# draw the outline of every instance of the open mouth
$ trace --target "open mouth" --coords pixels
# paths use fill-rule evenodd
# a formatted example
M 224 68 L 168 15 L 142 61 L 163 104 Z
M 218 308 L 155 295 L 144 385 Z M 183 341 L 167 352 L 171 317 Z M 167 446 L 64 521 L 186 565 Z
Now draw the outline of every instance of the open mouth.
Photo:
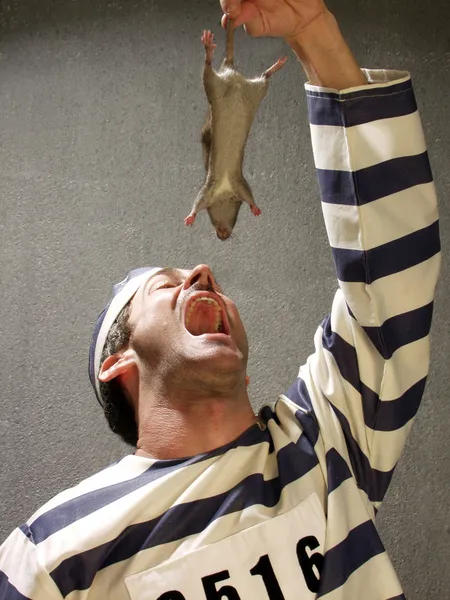
M 228 322 L 223 308 L 215 298 L 209 293 L 197 295 L 188 302 L 185 313 L 185 327 L 190 334 L 196 336 L 209 333 L 209 334 L 220 333 L 228 335 L 229 331 Z

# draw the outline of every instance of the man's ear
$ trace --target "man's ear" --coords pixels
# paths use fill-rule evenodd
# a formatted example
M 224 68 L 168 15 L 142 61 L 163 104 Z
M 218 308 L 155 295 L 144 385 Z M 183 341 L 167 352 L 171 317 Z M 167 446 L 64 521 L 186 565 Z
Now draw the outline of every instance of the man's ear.
M 128 348 L 126 351 L 113 354 L 106 358 L 101 367 L 98 377 L 100 381 L 105 382 L 110 381 L 120 375 L 126 374 L 131 368 L 135 366 L 134 352 Z

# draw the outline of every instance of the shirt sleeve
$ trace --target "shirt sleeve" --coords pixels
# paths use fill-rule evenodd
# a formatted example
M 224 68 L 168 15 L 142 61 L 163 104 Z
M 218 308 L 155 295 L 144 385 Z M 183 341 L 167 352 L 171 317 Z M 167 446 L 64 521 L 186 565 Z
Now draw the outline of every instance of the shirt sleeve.
M 311 137 L 325 223 L 339 285 L 329 315 L 323 320 L 315 335 L 315 351 L 300 369 L 299 376 L 286 395 L 297 404 L 313 411 L 326 450 L 343 438 L 354 477 L 377 509 L 382 501 L 405 443 L 424 391 L 430 360 L 430 333 L 434 295 L 441 264 L 437 200 L 421 122 L 409 73 L 405 72 L 364 69 L 368 85 L 339 91 L 306 84 Z
M 33 542 L 31 533 L 26 525 L 15 529 L 0 547 L 0 600 L 62 600 L 62 596 L 53 580 L 42 563 L 38 548 Z

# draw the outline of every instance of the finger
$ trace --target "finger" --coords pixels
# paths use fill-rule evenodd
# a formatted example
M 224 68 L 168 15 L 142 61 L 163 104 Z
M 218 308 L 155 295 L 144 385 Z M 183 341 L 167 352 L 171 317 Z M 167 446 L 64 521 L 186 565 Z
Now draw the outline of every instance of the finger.
M 221 19 L 221 26 L 225 29 L 227 29 L 228 22 L 230 18 L 225 14 L 224 14 Z M 236 20 L 233 20 L 234 28 L 235 28 L 239 25 L 236 25 Z
M 233 18 L 234 28 L 244 25 L 245 32 L 252 37 L 256 37 L 264 35 L 267 35 L 262 17 L 258 9 L 253 2 L 247 1 L 244 0 L 240 6 L 240 13 L 238 17 L 234 18 L 231 16 L 223 15 L 221 21 L 222 27 L 226 29 L 228 20 L 228 18 Z M 225 2 L 227 0 L 221 0 L 221 2 Z
M 220 4 L 223 11 L 225 13 L 234 19 L 240 15 L 241 9 L 241 5 L 240 0 L 220 0 Z
M 265 35 L 267 35 L 262 17 L 260 12 L 253 2 L 248 1 L 244 1 L 241 6 L 241 11 L 239 16 L 234 21 L 235 28 L 241 25 L 245 25 L 244 29 L 250 36 L 255 37 Z

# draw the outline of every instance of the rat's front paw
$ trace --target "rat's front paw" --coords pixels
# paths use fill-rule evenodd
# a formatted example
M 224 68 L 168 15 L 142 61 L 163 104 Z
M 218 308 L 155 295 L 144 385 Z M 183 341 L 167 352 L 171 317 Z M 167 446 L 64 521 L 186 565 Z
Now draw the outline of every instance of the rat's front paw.
M 252 212 L 254 216 L 260 216 L 262 212 L 261 209 L 254 204 L 250 206 Z
M 196 216 L 197 215 L 188 215 L 184 220 L 185 225 L 187 225 L 189 226 L 193 224 L 195 220 Z

